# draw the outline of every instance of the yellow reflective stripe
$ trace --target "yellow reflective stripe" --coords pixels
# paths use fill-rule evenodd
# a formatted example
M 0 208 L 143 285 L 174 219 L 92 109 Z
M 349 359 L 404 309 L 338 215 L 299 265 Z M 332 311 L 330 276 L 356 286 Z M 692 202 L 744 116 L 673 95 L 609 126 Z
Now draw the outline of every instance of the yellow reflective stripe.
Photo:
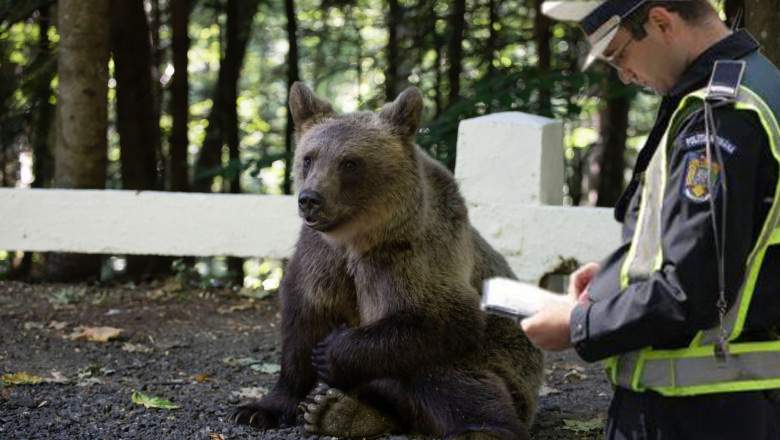
M 780 152 L 777 145 L 780 135 L 780 125 L 771 109 L 762 98 L 750 89 L 745 86 L 740 86 L 740 93 L 745 93 L 758 103 L 761 108 L 760 110 L 740 101 L 737 102 L 736 107 L 739 109 L 745 107 L 756 111 L 765 130 L 769 135 L 769 140 L 772 152 L 776 160 L 780 163 Z
M 732 392 L 750 391 L 780 388 L 780 378 L 772 379 L 749 381 L 728 382 L 684 387 L 658 387 L 652 389 L 665 396 L 675 397 L 690 396 L 715 393 Z
M 780 126 L 769 106 L 765 103 L 761 97 L 745 86 L 740 86 L 740 94 L 744 94 L 758 104 L 757 106 L 740 100 L 736 104 L 736 109 L 752 110 L 757 114 L 767 135 L 771 148 L 772 153 L 776 160 L 780 163 L 780 152 L 777 144 L 780 139 Z M 760 246 L 760 239 L 747 261 L 752 263 L 748 268 L 749 274 L 746 283 L 743 288 L 743 298 L 739 305 L 739 309 L 735 324 L 728 340 L 735 340 L 741 333 L 745 322 L 765 253 L 766 246 Z M 767 220 L 763 226 L 759 238 L 771 233 L 767 230 L 776 226 L 769 220 L 776 219 L 780 213 L 780 179 L 777 180 L 773 204 L 767 214 Z M 772 238 L 776 231 L 772 231 Z
M 652 350 L 649 348 L 645 348 L 640 351 L 635 367 L 633 374 L 632 373 L 631 388 L 633 390 L 640 391 L 644 391 L 644 388 L 640 386 L 640 381 L 646 357 L 647 352 Z
M 775 245 L 780 244 L 780 228 L 777 228 L 773 231 L 772 235 L 769 240 L 769 245 Z
M 609 379 L 612 383 L 617 383 L 617 378 L 618 356 L 613 356 L 603 361 L 605 369 L 608 375 Z
M 660 201 L 658 208 L 658 219 L 659 223 L 658 228 L 659 237 L 658 246 L 658 252 L 655 263 L 653 268 L 653 272 L 658 271 L 661 267 L 663 263 L 663 233 L 662 235 L 663 226 L 662 222 L 663 216 L 663 206 L 664 196 L 668 178 L 667 165 L 667 156 L 668 148 L 666 148 L 666 143 L 663 143 L 664 148 L 661 152 L 661 169 L 663 170 L 661 178 Z M 668 139 L 666 139 L 667 143 Z
M 643 174 L 642 181 L 642 191 L 639 211 L 636 222 L 636 227 L 628 253 L 623 262 L 620 273 L 620 281 L 621 293 L 630 285 L 629 273 L 631 265 L 636 256 L 639 238 L 641 235 L 644 215 L 647 215 L 647 209 L 648 199 L 647 194 L 648 190 L 645 178 Z
M 648 350 L 642 354 L 645 360 L 654 360 L 675 359 L 701 357 L 709 357 L 713 356 L 714 350 L 714 345 L 706 345 L 697 347 L 669 350 Z M 759 342 L 733 343 L 729 345 L 729 353 L 735 355 L 749 353 L 773 351 L 780 351 L 780 341 L 763 341 Z
M 702 340 L 704 336 L 704 332 L 702 331 L 698 331 L 689 345 L 689 348 L 700 346 L 701 340 Z

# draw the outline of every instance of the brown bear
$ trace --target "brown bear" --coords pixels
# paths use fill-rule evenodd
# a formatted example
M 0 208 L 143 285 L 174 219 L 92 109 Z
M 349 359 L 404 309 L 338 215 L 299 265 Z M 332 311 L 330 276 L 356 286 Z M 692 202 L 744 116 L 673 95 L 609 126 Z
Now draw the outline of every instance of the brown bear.
M 484 314 L 479 308 L 481 281 L 492 276 L 515 277 L 504 258 L 490 247 L 470 224 L 466 206 L 451 173 L 414 144 L 423 106 L 419 90 L 410 87 L 378 113 L 362 112 L 340 115 L 304 85 L 297 82 L 290 91 L 290 107 L 296 129 L 295 179 L 297 184 L 299 212 L 304 224 L 281 285 L 282 319 L 282 368 L 279 380 L 267 397 L 238 407 L 233 420 L 263 429 L 292 425 L 301 414 L 308 433 L 359 438 L 391 432 L 411 432 L 448 438 L 527 439 L 542 375 L 542 355 L 510 319 Z

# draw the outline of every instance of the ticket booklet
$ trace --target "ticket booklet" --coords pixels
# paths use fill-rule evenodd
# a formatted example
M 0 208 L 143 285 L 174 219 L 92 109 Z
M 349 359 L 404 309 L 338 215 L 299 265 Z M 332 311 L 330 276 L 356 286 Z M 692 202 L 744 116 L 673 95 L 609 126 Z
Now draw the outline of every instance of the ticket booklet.
M 483 292 L 480 306 L 483 311 L 517 320 L 530 316 L 538 312 L 542 307 L 551 302 L 571 303 L 571 299 L 565 295 L 552 292 L 531 284 L 505 278 L 491 278 L 483 281 Z

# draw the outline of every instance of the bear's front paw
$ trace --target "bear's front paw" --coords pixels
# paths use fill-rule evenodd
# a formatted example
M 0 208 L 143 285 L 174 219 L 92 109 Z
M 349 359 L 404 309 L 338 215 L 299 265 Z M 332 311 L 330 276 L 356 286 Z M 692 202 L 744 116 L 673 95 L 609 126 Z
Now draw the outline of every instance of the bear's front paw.
M 277 418 L 273 413 L 263 406 L 261 404 L 259 400 L 238 406 L 229 419 L 238 424 L 244 424 L 252 426 L 252 427 L 265 430 L 278 427 L 279 424 Z
M 338 329 L 333 331 L 324 339 L 315 346 L 312 352 L 312 364 L 317 374 L 319 380 L 331 386 L 340 388 L 345 390 L 351 388 L 353 381 L 348 375 L 341 371 L 338 355 L 340 349 L 344 346 L 350 330 L 343 326 Z

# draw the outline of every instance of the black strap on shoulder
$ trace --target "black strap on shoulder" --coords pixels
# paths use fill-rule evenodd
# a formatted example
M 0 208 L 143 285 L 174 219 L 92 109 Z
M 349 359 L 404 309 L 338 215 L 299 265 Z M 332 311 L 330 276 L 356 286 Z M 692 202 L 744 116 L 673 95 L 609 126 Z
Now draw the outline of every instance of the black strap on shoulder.
M 716 60 L 706 91 L 706 100 L 718 102 L 727 101 L 735 101 L 737 97 L 746 65 L 745 60 Z

